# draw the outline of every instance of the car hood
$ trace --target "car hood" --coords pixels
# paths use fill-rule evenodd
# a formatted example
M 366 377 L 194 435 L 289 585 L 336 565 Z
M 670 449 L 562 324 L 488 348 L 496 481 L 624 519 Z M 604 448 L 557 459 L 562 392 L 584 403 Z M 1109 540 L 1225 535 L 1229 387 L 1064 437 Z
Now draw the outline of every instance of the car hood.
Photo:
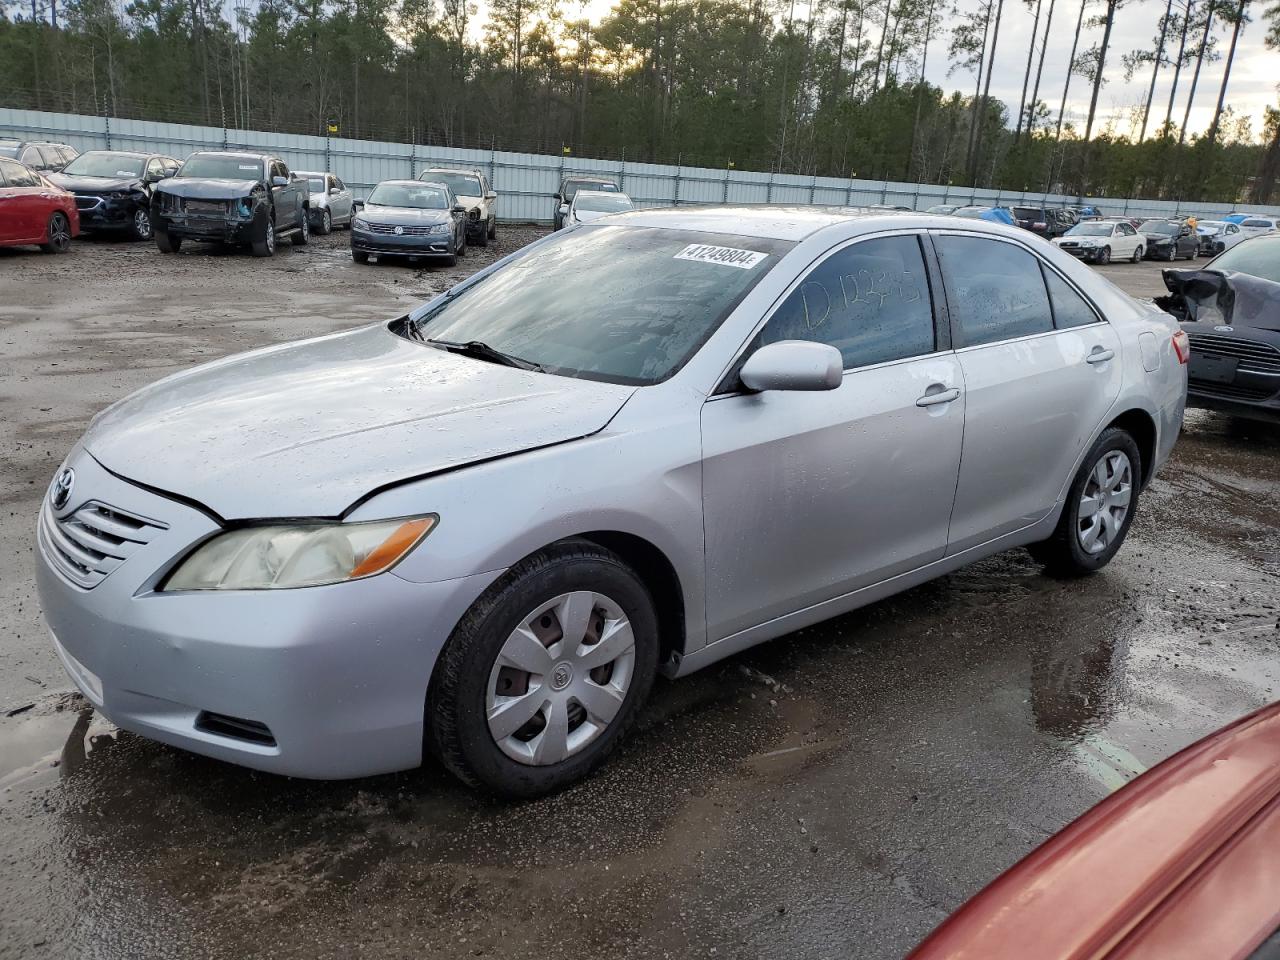
M 1144 232 L 1141 234 L 1145 239 L 1153 240 L 1157 242 L 1170 241 L 1174 241 L 1179 238 L 1175 236 L 1153 232 Z
M 155 191 L 179 197 L 198 199 L 237 199 L 246 196 L 262 184 L 256 180 L 233 180 L 193 178 L 171 178 L 158 184 Z
M 107 193 L 121 191 L 135 191 L 143 188 L 139 178 L 119 178 L 76 176 L 58 173 L 51 173 L 46 175 L 49 180 L 65 190 L 75 193 Z
M 370 492 L 395 483 L 592 434 L 603 428 L 637 388 L 537 373 L 463 357 L 405 339 L 380 325 L 235 356 L 168 377 L 122 400 L 98 416 L 83 443 L 104 467 L 127 479 L 198 502 L 227 520 L 277 517 L 338 516 Z
M 422 225 L 445 223 L 451 221 L 451 212 L 447 210 L 400 207 L 366 203 L 361 215 L 364 219 L 374 222 L 387 224 Z
M 1166 268 L 1161 274 L 1170 297 L 1158 297 L 1154 300 L 1162 309 L 1193 322 L 1201 322 L 1224 326 L 1251 327 L 1272 332 L 1280 332 L 1280 283 L 1238 272 L 1209 269 L 1175 270 Z
M 600 219 L 612 215 L 609 211 L 599 211 L 579 210 L 574 213 L 574 217 L 577 222 L 584 223 Z

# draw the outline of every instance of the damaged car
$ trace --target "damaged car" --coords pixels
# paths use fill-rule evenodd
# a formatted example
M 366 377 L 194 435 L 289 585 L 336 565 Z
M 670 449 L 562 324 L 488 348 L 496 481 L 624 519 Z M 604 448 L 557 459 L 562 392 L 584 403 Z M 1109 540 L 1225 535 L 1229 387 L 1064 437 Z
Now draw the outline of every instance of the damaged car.
M 1185 223 L 1175 220 L 1148 219 L 1142 222 L 1138 229 L 1145 243 L 1145 258 L 1150 259 L 1157 259 L 1171 262 L 1178 258 L 1190 260 L 1195 259 L 1199 256 L 1200 240 L 1198 234 Z
M 294 174 L 280 158 L 271 155 L 231 152 L 197 152 L 188 157 L 173 177 L 156 185 L 152 201 L 152 227 L 157 246 L 165 254 L 177 253 L 185 239 L 248 246 L 256 257 L 273 257 L 279 238 L 290 238 L 295 246 L 307 245 L 310 235 L 309 213 L 310 197 L 308 182 Z
M 174 174 L 180 165 L 177 160 L 163 155 L 103 150 L 80 154 L 58 173 L 47 174 L 50 180 L 75 195 L 82 229 L 88 232 L 96 231 L 126 233 L 135 240 L 144 241 L 152 238 L 150 209 L 151 199 L 156 185 Z
M 1165 269 L 1162 276 L 1169 293 L 1155 302 L 1180 320 L 1190 342 L 1188 406 L 1216 410 L 1243 418 L 1280 422 L 1280 235 L 1271 234 L 1246 240 L 1210 261 L 1202 269 L 1186 270 Z

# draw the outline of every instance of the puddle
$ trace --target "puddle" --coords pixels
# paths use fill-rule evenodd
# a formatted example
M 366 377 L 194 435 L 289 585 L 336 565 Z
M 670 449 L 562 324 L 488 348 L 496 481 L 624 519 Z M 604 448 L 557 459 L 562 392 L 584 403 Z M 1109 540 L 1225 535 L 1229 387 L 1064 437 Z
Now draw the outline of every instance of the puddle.
M 114 738 L 116 727 L 97 715 L 83 698 L 73 694 L 60 694 L 43 700 L 30 709 L 0 721 L 0 790 L 43 781 L 60 770 L 70 772 L 82 764 L 102 736 Z

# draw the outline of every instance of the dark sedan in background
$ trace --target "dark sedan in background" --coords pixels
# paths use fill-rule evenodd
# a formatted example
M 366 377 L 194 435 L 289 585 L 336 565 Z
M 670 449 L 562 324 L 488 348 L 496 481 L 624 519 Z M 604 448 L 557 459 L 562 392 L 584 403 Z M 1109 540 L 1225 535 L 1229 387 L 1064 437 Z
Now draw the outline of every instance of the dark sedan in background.
M 51 181 L 75 195 L 82 229 L 87 232 L 105 231 L 128 232 L 135 240 L 149 240 L 152 236 L 150 205 L 155 184 L 174 175 L 181 164 L 176 159 L 161 155 L 103 150 L 81 153 L 60 172 L 46 175 Z
M 1145 258 L 1172 261 L 1179 259 L 1195 259 L 1199 255 L 1200 239 L 1197 233 L 1188 225 L 1178 220 L 1149 219 L 1142 222 L 1138 229 L 1145 239 Z
M 1157 304 L 1180 319 L 1190 342 L 1188 406 L 1212 409 L 1237 416 L 1280 423 L 1280 234 L 1259 236 L 1243 242 L 1211 260 L 1202 269 L 1166 269 L 1162 274 L 1170 295 L 1156 299 Z
M 351 241 L 352 258 L 359 263 L 367 263 L 370 256 L 427 257 L 439 259 L 451 267 L 466 251 L 466 209 L 457 199 L 447 184 L 414 180 L 388 180 L 378 184 L 369 196 L 362 211 L 352 220 Z
M 1062 235 L 1077 223 L 1077 219 L 1068 208 L 1054 208 L 1039 206 L 1013 206 L 1011 210 L 1016 223 L 1020 227 L 1047 239 L 1052 239 Z

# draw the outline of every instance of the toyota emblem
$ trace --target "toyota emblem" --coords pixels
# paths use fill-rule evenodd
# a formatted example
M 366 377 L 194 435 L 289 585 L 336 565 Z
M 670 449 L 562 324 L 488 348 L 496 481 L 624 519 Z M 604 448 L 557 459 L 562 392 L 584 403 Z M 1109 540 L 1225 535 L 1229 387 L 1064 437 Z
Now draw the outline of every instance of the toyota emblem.
M 52 507 L 56 510 L 61 510 L 65 508 L 70 500 L 75 478 L 74 470 L 66 466 L 57 474 L 50 489 L 50 500 Z
M 404 227 L 397 225 L 394 229 L 394 233 L 397 235 L 404 235 Z

